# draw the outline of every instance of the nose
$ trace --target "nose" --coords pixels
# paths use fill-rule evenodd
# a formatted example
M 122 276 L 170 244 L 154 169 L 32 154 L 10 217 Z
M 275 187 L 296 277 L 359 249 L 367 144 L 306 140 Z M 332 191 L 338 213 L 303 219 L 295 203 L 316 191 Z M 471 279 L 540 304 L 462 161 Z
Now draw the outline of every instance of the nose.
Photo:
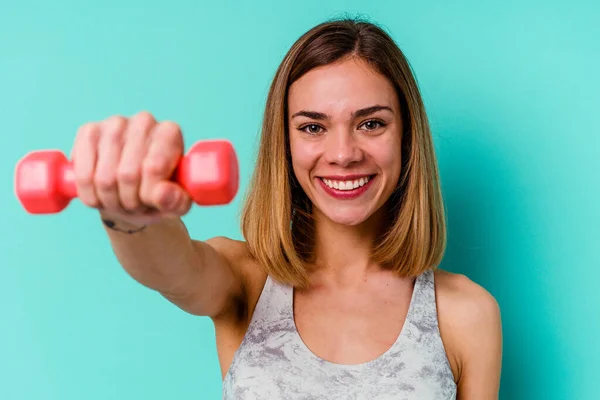
M 325 159 L 328 163 L 335 164 L 343 167 L 347 167 L 353 163 L 360 162 L 363 158 L 363 154 L 356 137 L 353 132 L 341 130 L 335 132 L 331 131 L 325 143 L 326 147 L 324 151 Z

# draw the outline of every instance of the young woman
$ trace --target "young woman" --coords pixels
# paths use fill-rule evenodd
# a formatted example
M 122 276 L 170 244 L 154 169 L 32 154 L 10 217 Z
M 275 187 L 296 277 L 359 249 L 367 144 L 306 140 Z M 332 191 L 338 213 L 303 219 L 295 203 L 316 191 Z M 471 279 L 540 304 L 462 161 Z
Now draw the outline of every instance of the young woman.
M 420 92 L 403 53 L 383 30 L 368 22 L 340 20 L 320 24 L 306 33 L 292 46 L 277 71 L 268 96 L 258 158 L 241 219 L 245 242 L 218 237 L 203 242 L 191 239 L 180 217 L 188 212 L 192 202 L 181 188 L 168 180 L 184 150 L 179 125 L 169 121 L 158 122 L 147 112 L 129 118 L 115 117 L 82 126 L 72 151 L 79 198 L 87 205 L 99 209 L 118 261 L 135 280 L 156 291 L 189 313 L 213 318 L 223 379 L 223 397 L 229 399 L 497 399 L 501 365 L 501 324 L 497 302 L 488 292 L 465 277 L 437 269 L 445 248 L 445 220 L 432 139 Z

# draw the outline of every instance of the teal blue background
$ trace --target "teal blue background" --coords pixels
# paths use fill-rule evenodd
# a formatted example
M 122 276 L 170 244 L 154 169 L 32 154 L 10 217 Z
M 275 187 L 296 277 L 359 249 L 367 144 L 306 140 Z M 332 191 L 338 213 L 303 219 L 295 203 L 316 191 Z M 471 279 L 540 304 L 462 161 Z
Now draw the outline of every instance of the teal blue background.
M 408 57 L 416 73 L 431 120 L 440 166 L 449 224 L 449 247 L 442 267 L 468 275 L 495 295 L 502 309 L 505 341 L 501 399 L 597 399 L 600 374 L 599 209 L 600 91 L 600 3 L 589 1 L 306 1 L 285 3 L 277 1 L 202 2 L 198 1 L 103 1 L 101 6 L 86 1 L 4 2 L 0 8 L 0 123 L 3 144 L 0 148 L 0 205 L 4 211 L 0 231 L 0 399 L 88 400 L 121 399 L 218 399 L 221 391 L 212 323 L 206 318 L 191 317 L 128 277 L 115 260 L 95 213 L 75 201 L 61 215 L 31 216 L 23 212 L 13 193 L 13 168 L 20 157 L 34 149 L 57 148 L 69 153 L 77 127 L 87 121 L 149 109 L 158 118 L 175 120 L 183 127 L 187 145 L 203 138 L 229 138 L 237 148 L 242 169 L 241 190 L 245 189 L 251 172 L 264 101 L 273 72 L 290 45 L 307 29 L 327 18 L 346 13 L 370 17 L 390 31 Z M 227 207 L 195 208 L 184 218 L 193 237 L 200 239 L 222 234 L 240 239 L 238 219 L 241 196 Z

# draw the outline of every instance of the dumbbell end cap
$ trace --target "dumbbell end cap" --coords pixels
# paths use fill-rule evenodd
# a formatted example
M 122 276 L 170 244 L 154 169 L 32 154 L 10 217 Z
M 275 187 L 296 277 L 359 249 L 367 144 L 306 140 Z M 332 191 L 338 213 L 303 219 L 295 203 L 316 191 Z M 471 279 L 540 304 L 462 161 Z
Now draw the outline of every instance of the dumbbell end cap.
M 239 171 L 238 160 L 232 143 L 226 140 L 207 140 L 198 142 L 191 147 L 187 155 L 181 162 L 176 172 L 177 180 L 186 190 L 190 195 L 195 203 L 202 206 L 227 205 L 234 199 L 239 187 Z
M 67 185 L 63 181 L 65 171 L 64 167 L 68 165 L 68 161 L 63 153 L 58 150 L 44 150 L 30 152 L 20 159 L 15 167 L 14 191 L 17 198 L 24 209 L 31 214 L 48 214 L 57 213 L 65 209 L 73 197 L 64 191 Z

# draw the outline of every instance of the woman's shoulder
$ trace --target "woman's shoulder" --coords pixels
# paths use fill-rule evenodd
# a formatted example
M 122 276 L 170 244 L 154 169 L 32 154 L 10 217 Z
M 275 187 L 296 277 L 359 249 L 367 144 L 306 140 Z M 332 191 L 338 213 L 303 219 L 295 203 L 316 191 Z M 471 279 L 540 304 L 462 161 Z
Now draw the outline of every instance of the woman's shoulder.
M 500 367 L 502 347 L 501 321 L 499 304 L 490 292 L 463 274 L 452 273 L 438 268 L 435 272 L 436 299 L 441 334 L 457 381 L 465 381 L 467 376 L 469 383 L 477 377 L 485 382 L 495 381 Z
M 499 311 L 499 307 L 497 301 L 489 291 L 463 274 L 454 273 L 440 269 L 435 269 L 435 276 L 436 293 L 438 297 L 442 297 L 447 301 L 452 302 L 452 305 L 456 307 L 456 311 L 468 314 L 463 316 L 466 317 L 470 316 L 477 317 L 481 311 L 486 313 Z
M 204 241 L 208 244 L 213 248 L 229 261 L 233 261 L 237 262 L 244 261 L 251 261 L 253 257 L 248 246 L 246 241 L 231 238 L 224 236 L 215 236 Z
M 481 332 L 481 329 L 490 330 L 498 330 L 500 321 L 500 309 L 497 301 L 490 292 L 463 274 L 452 273 L 438 268 L 435 272 L 435 283 L 438 312 L 440 319 L 447 320 L 455 330 L 461 330 L 465 337 L 476 336 L 477 331 Z
M 246 280 L 253 281 L 258 281 L 262 287 L 267 276 L 265 269 L 261 267 L 259 263 L 253 255 L 246 241 L 231 238 L 223 236 L 215 236 L 205 242 L 215 249 L 221 256 L 227 260 L 233 270 Z

